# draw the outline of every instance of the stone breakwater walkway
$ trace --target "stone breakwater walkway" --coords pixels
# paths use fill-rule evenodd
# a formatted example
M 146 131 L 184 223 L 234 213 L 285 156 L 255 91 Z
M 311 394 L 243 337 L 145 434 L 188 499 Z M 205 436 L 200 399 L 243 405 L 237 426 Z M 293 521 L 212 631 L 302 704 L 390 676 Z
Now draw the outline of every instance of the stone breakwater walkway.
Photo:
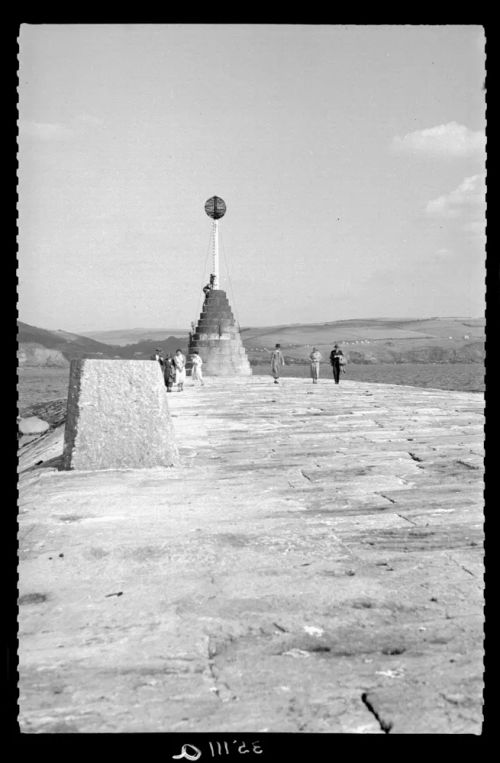
M 481 733 L 483 653 L 483 398 L 478 394 L 361 383 L 286 379 L 279 387 L 263 376 L 234 380 L 208 379 L 205 388 L 189 386 L 168 396 L 183 463 L 176 468 L 93 472 L 58 472 L 55 467 L 62 447 L 62 428 L 25 447 L 20 460 L 20 721 L 23 732 L 220 732 Z

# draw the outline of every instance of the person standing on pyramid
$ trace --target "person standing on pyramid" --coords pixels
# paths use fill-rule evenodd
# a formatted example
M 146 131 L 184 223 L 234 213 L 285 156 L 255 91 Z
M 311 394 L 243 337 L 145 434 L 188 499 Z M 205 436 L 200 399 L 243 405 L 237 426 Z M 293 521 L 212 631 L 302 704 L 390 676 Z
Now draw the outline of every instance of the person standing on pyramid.
M 193 382 L 197 381 L 201 381 L 201 386 L 205 386 L 204 385 L 203 377 L 201 368 L 203 361 L 200 355 L 195 351 L 191 356 L 192 368 L 192 372 L 191 374 Z
M 322 356 L 320 352 L 314 347 L 309 357 L 311 362 L 310 369 L 311 367 L 311 375 L 313 383 L 315 384 L 318 382 L 319 376 L 320 361 L 322 360 Z
M 178 388 L 178 391 L 183 391 L 183 387 L 186 377 L 186 372 L 185 367 L 186 359 L 181 350 L 177 349 L 176 353 L 173 357 L 173 364 L 175 368 L 175 382 Z
M 210 278 L 209 283 L 208 283 L 203 287 L 203 291 L 205 296 L 205 301 L 208 297 L 208 295 L 210 291 L 214 289 L 215 283 L 215 274 L 210 274 Z
M 271 372 L 274 378 L 274 383 L 279 385 L 280 368 L 285 365 L 284 358 L 280 348 L 280 344 L 276 344 L 274 350 L 271 355 Z

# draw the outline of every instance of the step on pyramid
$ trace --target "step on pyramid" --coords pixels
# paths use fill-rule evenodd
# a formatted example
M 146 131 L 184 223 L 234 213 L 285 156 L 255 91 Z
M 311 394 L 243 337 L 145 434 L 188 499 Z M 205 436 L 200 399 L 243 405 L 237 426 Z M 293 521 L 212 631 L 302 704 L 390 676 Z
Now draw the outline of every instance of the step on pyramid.
M 203 306 L 199 321 L 189 343 L 189 355 L 194 352 L 198 352 L 203 361 L 202 371 L 205 376 L 248 376 L 253 373 L 241 339 L 240 334 L 227 298 L 225 291 L 213 288 L 208 294 Z M 191 368 L 190 358 L 188 358 L 187 369 Z

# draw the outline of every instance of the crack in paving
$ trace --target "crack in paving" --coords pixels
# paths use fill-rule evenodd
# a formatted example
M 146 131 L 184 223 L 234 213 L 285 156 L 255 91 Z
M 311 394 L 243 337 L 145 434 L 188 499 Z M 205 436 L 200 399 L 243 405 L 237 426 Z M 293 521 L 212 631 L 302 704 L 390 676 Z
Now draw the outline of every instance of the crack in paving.
M 420 463 L 421 461 L 422 463 L 423 459 L 417 456 L 412 452 L 408 452 L 409 455 L 412 459 L 413 460 Z
M 210 577 L 209 580 L 211 585 L 215 588 L 217 588 L 214 575 L 210 573 Z M 211 600 L 216 598 L 217 594 L 217 592 L 212 593 L 214 594 L 208 596 L 206 600 Z
M 220 679 L 220 675 L 215 663 L 215 658 L 217 655 L 217 650 L 215 646 L 213 638 L 209 636 L 207 643 L 207 651 L 208 673 L 213 681 L 214 685 L 211 689 L 217 698 L 222 702 L 234 701 L 238 699 L 237 695 L 233 693 L 228 684 Z
M 379 724 L 382 731 L 388 735 L 393 727 L 393 721 L 388 721 L 381 717 L 379 710 L 377 707 L 377 701 L 375 697 L 365 692 L 361 695 L 361 699 L 367 708 L 369 712 L 373 715 Z
M 382 493 L 378 493 L 381 497 L 389 501 L 390 503 L 395 504 L 396 502 L 396 500 L 391 498 L 388 496 Z
M 396 515 L 414 525 L 412 526 L 418 526 L 417 523 L 410 519 L 406 516 L 399 513 Z
M 461 565 L 462 569 L 469 574 L 474 577 L 475 577 L 475 574 L 473 572 L 463 565 Z
M 461 563 L 456 560 L 453 556 L 450 556 L 451 560 L 460 568 L 462 569 L 470 575 L 476 578 L 476 574 Z
M 472 470 L 480 470 L 481 468 L 480 466 L 473 464 L 471 464 L 462 460 L 459 459 L 455 461 L 458 464 Z

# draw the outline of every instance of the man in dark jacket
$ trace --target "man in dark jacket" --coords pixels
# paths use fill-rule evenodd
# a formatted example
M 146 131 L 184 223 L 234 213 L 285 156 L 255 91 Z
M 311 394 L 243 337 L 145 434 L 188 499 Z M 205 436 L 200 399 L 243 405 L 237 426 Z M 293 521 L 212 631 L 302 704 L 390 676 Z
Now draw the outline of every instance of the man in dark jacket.
M 330 362 L 332 366 L 333 372 L 333 376 L 336 384 L 339 384 L 341 365 L 345 363 L 343 352 L 339 349 L 337 344 L 335 344 L 333 349 L 330 354 Z
M 164 378 L 165 384 L 167 388 L 167 392 L 172 392 L 173 385 L 175 380 L 175 368 L 173 364 L 171 354 L 167 353 L 164 360 Z

